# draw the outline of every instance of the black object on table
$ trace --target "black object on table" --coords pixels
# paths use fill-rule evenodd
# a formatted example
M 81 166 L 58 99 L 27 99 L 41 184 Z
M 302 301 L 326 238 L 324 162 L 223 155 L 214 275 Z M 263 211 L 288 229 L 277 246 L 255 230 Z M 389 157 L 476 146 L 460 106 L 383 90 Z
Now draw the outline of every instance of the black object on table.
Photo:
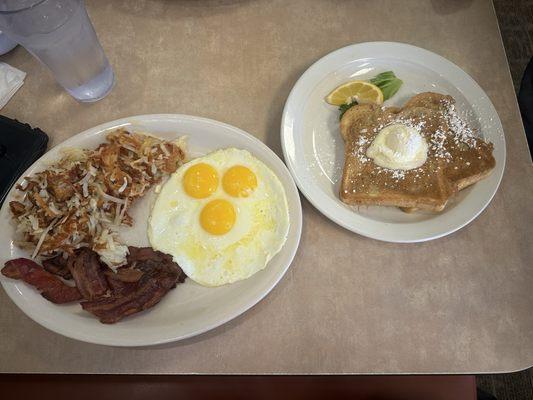
M 38 158 L 45 152 L 48 142 L 48 135 L 38 128 L 33 128 L 29 125 L 0 115 L 0 205 L 2 204 L 10 189 L 23 172 Z
M 530 152 L 530 154 L 533 154 L 533 57 L 527 66 L 523 76 L 518 97 L 518 101 L 526 134 Z

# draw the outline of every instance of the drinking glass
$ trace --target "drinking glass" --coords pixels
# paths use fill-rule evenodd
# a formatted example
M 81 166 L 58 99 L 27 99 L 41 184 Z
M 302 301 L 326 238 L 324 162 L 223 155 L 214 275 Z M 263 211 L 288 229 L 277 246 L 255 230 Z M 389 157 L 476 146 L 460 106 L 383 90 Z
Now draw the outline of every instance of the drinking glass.
M 40 61 L 49 68 L 56 80 L 76 99 L 83 102 L 89 102 L 101 99 L 111 91 L 114 83 L 114 75 L 113 70 L 99 42 L 86 10 L 83 0 L 0 0 L 0 29 L 10 38 L 23 46 Z

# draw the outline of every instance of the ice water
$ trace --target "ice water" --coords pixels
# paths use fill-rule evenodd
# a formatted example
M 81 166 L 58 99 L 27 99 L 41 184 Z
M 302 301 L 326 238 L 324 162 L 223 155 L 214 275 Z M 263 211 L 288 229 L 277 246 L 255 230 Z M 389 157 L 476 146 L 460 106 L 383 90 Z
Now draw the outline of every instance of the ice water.
M 51 70 L 56 80 L 74 97 L 80 101 L 96 101 L 108 94 L 114 84 L 114 74 L 101 46 L 81 0 L 47 0 L 35 7 L 22 13 L 33 13 L 26 15 L 21 14 L 19 19 L 6 28 L 6 32 L 11 38 L 21 44 Z M 0 14 L 0 24 L 3 18 Z

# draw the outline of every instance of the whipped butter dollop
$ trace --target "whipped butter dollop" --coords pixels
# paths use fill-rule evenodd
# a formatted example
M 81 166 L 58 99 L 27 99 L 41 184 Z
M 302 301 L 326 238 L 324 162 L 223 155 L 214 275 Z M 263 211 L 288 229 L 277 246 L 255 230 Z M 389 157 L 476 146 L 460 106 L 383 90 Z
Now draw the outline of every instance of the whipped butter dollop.
M 409 170 L 422 166 L 427 159 L 428 145 L 423 136 L 414 128 L 400 123 L 396 123 L 387 126 L 380 130 L 368 148 L 366 154 L 376 164 L 381 167 L 389 169 Z

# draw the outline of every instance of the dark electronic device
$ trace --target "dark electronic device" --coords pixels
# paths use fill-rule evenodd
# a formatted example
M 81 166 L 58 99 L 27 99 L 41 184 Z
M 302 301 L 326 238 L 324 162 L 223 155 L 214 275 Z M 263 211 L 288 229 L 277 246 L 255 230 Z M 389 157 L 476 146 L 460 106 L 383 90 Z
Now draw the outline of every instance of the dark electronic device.
M 10 189 L 24 171 L 47 150 L 48 137 L 43 131 L 38 128 L 33 128 L 29 125 L 0 115 L 0 205 L 2 204 Z

